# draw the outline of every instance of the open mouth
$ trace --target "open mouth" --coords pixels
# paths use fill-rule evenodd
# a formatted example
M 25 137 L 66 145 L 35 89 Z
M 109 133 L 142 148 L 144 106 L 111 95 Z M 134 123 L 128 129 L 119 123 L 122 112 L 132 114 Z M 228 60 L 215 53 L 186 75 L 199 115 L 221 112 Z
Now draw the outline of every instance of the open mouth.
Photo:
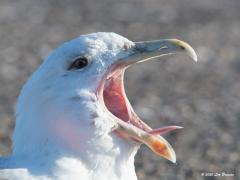
M 121 67 L 115 68 L 109 73 L 109 74 L 104 82 L 103 91 L 103 99 L 105 107 L 115 116 L 124 122 L 132 125 L 139 129 L 140 129 L 150 134 L 157 135 L 161 135 L 173 130 L 181 128 L 182 127 L 176 126 L 169 126 L 161 128 L 155 129 L 153 129 L 141 120 L 138 116 L 134 111 L 126 95 L 124 85 L 124 76 L 125 68 L 120 66 Z M 134 140 L 138 142 L 138 140 L 133 138 Z
M 126 68 L 130 65 L 138 62 L 142 62 L 149 59 L 167 54 L 172 54 L 172 52 L 182 51 L 186 52 L 196 61 L 196 55 L 193 49 L 187 44 L 181 41 L 177 40 L 166 40 L 162 41 L 145 42 L 136 43 L 137 48 L 135 47 L 136 54 L 127 58 L 120 60 L 110 68 L 110 70 L 106 73 L 99 86 L 97 94 L 99 99 L 105 110 L 116 122 L 118 126 L 114 131 L 121 137 L 128 140 L 131 140 L 139 144 L 143 143 L 149 147 L 152 151 L 161 156 L 173 162 L 176 162 L 176 156 L 174 151 L 170 144 L 160 135 L 162 135 L 171 131 L 182 128 L 183 127 L 177 126 L 169 126 L 156 129 L 153 129 L 141 120 L 138 116 L 134 111 L 125 93 L 124 84 L 124 73 Z
M 169 126 L 156 129 L 153 129 L 141 120 L 138 116 L 134 111 L 125 93 L 124 84 L 124 80 L 123 82 L 124 77 L 125 67 L 120 65 L 116 66 L 110 70 L 102 81 L 98 90 L 98 96 L 105 110 L 113 116 L 119 121 L 121 121 L 122 128 L 116 130 L 117 135 L 125 139 L 130 140 L 138 144 L 142 144 L 143 143 L 150 147 L 154 152 L 174 162 L 176 161 L 175 154 L 172 148 L 160 135 L 164 134 L 170 131 L 181 128 L 182 127 L 176 126 Z
M 103 98 L 105 105 L 110 112 L 115 116 L 117 117 L 123 121 L 132 125 L 147 132 L 151 130 L 151 128 L 147 125 L 137 116 L 128 100 L 126 95 L 125 92 L 123 79 L 124 77 L 124 73 L 125 69 L 124 68 L 120 68 L 116 70 L 115 70 L 111 73 L 110 74 L 105 81 L 104 85 L 103 94 Z

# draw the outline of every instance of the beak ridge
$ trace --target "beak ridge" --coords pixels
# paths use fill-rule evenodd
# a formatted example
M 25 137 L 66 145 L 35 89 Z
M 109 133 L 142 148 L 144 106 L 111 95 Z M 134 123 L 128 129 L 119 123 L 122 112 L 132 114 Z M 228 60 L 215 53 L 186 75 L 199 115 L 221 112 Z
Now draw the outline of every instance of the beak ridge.
M 195 50 L 187 43 L 183 41 L 176 39 L 164 39 L 160 40 L 148 41 L 139 42 L 135 42 L 135 46 L 130 50 L 132 51 L 128 57 L 123 59 L 124 62 L 128 64 L 143 62 L 154 58 L 172 54 L 181 53 L 185 54 L 189 56 L 196 62 L 197 62 L 197 56 Z

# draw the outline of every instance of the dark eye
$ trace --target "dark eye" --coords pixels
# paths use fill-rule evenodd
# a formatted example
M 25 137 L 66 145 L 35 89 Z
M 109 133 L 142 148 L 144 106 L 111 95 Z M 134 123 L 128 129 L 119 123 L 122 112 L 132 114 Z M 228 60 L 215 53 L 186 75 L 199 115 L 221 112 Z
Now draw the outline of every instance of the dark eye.
M 88 59 L 85 57 L 80 57 L 76 59 L 75 59 L 73 63 L 70 65 L 69 70 L 76 69 L 81 69 L 87 66 L 88 64 Z

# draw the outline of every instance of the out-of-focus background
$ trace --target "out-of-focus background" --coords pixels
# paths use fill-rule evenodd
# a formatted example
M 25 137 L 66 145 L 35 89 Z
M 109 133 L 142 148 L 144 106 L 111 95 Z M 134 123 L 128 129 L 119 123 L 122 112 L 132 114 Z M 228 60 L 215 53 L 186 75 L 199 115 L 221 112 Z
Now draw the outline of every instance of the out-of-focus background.
M 139 180 L 152 180 L 167 179 L 171 180 L 232 179 L 240 178 L 240 47 L 240 0 L 114 0 L 77 0 L 67 0 L 63 1 L 55 0 L 0 0 L 0 154 L 6 155 L 11 153 L 11 142 L 10 138 L 14 127 L 14 108 L 17 96 L 22 86 L 28 77 L 49 53 L 53 49 L 61 43 L 82 34 L 100 31 L 110 31 L 118 33 L 134 41 L 149 40 L 165 38 L 178 38 L 189 42 L 196 50 L 199 57 L 199 62 L 195 63 L 185 56 L 173 56 L 163 57 L 156 61 L 136 65 L 127 71 L 125 82 L 128 95 L 136 111 L 146 122 L 154 127 L 159 127 L 165 125 L 180 125 L 186 128 L 165 136 L 177 152 L 177 164 L 173 164 L 155 155 L 146 147 L 141 148 L 136 158 L 136 169 Z M 234 177 L 204 177 L 200 174 L 207 172 L 236 174 Z

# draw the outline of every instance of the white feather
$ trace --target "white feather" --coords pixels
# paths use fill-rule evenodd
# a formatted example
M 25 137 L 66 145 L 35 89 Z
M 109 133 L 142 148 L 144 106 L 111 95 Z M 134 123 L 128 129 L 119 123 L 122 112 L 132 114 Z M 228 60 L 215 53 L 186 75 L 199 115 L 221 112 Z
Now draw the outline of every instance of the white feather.
M 19 180 L 54 180 L 74 180 L 78 179 L 87 180 L 117 180 L 136 179 L 134 167 L 134 157 L 138 147 L 113 135 L 110 131 L 114 125 L 113 121 L 105 114 L 94 93 L 102 77 L 109 66 L 115 62 L 118 58 L 123 56 L 124 49 L 124 45 L 130 46 L 134 44 L 125 38 L 113 33 L 94 33 L 96 34 L 85 35 L 64 44 L 58 48 L 48 57 L 27 82 L 23 88 L 18 99 L 16 114 L 16 125 L 13 137 L 13 155 L 8 158 L 0 158 L 0 179 Z M 70 63 L 77 57 L 85 54 L 91 61 L 91 65 L 80 71 L 69 72 L 67 69 Z

